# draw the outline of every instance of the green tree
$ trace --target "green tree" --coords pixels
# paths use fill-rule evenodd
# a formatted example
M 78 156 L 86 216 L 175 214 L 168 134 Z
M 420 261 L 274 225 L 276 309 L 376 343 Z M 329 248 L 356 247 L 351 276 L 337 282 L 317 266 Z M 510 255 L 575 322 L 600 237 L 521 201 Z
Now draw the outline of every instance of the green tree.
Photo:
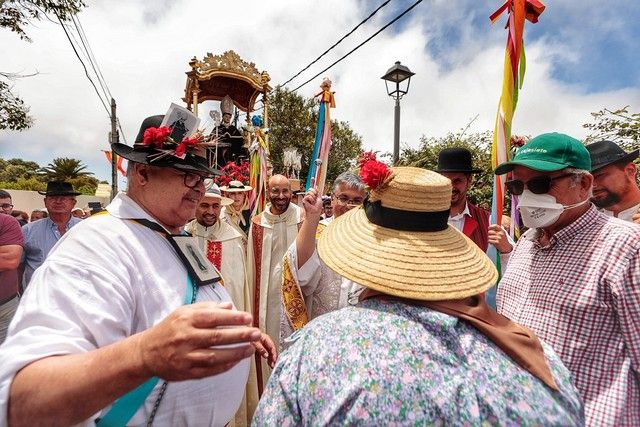
M 79 177 L 68 180 L 73 186 L 75 190 L 83 194 L 94 195 L 97 188 L 98 183 L 100 182 L 97 178 L 90 176 L 79 176 Z
M 69 158 L 56 158 L 45 167 L 41 168 L 38 173 L 45 177 L 47 181 L 70 181 L 82 177 L 93 175 L 93 173 L 86 171 L 86 166 L 82 164 L 80 160 Z
M 15 181 L 0 181 L 0 188 L 5 189 L 25 190 L 32 191 L 44 191 L 46 188 L 46 184 L 40 180 L 33 177 L 27 179 L 23 178 L 19 178 Z
M 283 172 L 283 150 L 288 147 L 295 147 L 302 156 L 302 168 L 300 172 L 300 178 L 304 183 L 308 173 L 314 142 L 318 110 L 317 102 L 313 98 L 306 99 L 296 94 L 278 86 L 269 96 L 269 123 L 270 157 L 275 173 Z M 340 122 L 332 120 L 332 136 L 333 144 L 329 156 L 327 175 L 327 182 L 332 182 L 337 175 L 353 167 L 358 156 L 362 151 L 362 141 L 360 136 L 352 130 L 348 122 Z
M 25 105 L 24 101 L 11 92 L 11 88 L 8 83 L 0 80 L 0 130 L 11 130 L 20 131 L 28 128 L 32 125 L 33 120 L 29 115 L 29 108 Z M 0 76 L 5 76 L 1 72 Z
M 456 133 L 449 133 L 443 137 L 421 137 L 419 148 L 403 148 L 400 154 L 399 165 L 414 166 L 433 170 L 437 169 L 438 156 L 439 152 L 446 148 L 457 147 L 467 148 L 471 153 L 474 167 L 483 171 L 473 175 L 473 182 L 468 194 L 470 201 L 486 209 L 490 209 L 493 189 L 493 172 L 491 166 L 491 154 L 492 132 L 488 131 L 478 133 L 466 134 L 466 128 Z
M 634 113 L 629 111 L 629 105 L 615 110 L 605 108 L 599 111 L 591 113 L 593 122 L 583 124 L 583 127 L 590 130 L 590 133 L 584 141 L 587 144 L 601 140 L 610 140 L 618 143 L 627 151 L 636 150 L 640 142 L 640 113 Z
M 46 18 L 51 19 L 50 14 L 62 21 L 69 21 L 73 15 L 77 13 L 86 6 L 83 0 L 0 0 L 0 28 L 5 28 L 15 33 L 24 41 L 31 41 L 26 32 L 25 27 L 34 22 Z M 6 129 L 19 131 L 29 128 L 34 121 L 29 115 L 29 109 L 25 102 L 12 92 L 8 81 L 24 76 L 0 71 L 0 130 Z
M 38 177 L 38 171 L 40 167 L 36 162 L 13 158 L 8 160 L 0 159 L 0 181 L 7 182 L 16 182 L 20 179 L 24 179 L 27 180 L 32 178 L 37 179 Z

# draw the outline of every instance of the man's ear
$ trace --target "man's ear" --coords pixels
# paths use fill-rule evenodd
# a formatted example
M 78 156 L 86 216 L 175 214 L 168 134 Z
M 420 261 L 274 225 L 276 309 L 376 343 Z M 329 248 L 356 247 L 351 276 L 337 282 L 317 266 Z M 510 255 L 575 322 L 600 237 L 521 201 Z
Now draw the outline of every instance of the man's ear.
M 149 182 L 149 170 L 148 165 L 143 164 L 139 163 L 134 166 L 135 167 L 134 172 L 134 177 L 138 180 L 139 184 L 144 185 Z
M 585 174 L 581 174 L 581 179 L 580 183 L 581 187 L 581 190 L 585 192 L 585 194 L 589 194 L 592 188 L 594 180 L 593 176 L 589 173 L 583 173 Z
M 631 162 L 626 165 L 625 165 L 623 170 L 624 170 L 625 175 L 627 176 L 629 180 L 635 182 L 636 180 L 637 173 L 638 169 L 636 164 L 633 162 Z

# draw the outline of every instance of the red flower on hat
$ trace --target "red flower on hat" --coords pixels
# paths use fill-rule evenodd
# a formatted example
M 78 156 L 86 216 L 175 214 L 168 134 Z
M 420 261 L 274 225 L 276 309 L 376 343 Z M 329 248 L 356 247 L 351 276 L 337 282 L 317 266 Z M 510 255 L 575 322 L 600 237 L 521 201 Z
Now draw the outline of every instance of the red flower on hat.
M 188 147 L 197 145 L 201 140 L 202 139 L 197 137 L 195 138 L 187 138 L 181 141 L 177 146 L 175 150 L 175 155 L 179 157 L 181 157 L 185 154 Z
M 372 191 L 379 187 L 391 176 L 392 172 L 386 164 L 376 160 L 369 160 L 361 163 L 360 176 L 363 181 Z
M 368 152 L 363 152 L 359 157 L 357 161 L 358 168 L 362 168 L 363 164 L 370 161 L 376 161 L 377 159 L 377 153 L 373 151 L 366 151 Z
M 159 128 L 151 127 L 145 130 L 143 137 L 143 145 L 150 145 L 158 149 L 163 149 L 164 144 L 173 130 L 169 127 L 164 126 Z

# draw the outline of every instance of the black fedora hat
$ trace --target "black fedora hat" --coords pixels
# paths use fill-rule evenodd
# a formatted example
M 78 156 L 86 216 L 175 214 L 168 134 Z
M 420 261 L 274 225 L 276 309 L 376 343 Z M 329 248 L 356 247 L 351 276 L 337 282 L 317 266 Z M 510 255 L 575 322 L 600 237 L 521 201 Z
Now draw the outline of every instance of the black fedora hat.
M 454 147 L 456 148 L 448 148 L 441 151 L 438 156 L 438 163 L 436 172 L 451 172 L 474 173 L 482 172 L 482 170 L 473 168 L 471 152 L 465 148 Z
M 214 175 L 220 175 L 220 171 L 214 168 L 210 168 L 205 149 L 199 144 L 189 146 L 182 157 L 175 154 L 176 148 L 185 139 L 185 133 L 175 129 L 170 129 L 170 133 L 166 137 L 166 143 L 159 143 L 161 148 L 145 140 L 145 133 L 149 130 L 151 132 L 160 130 L 164 115 L 154 115 L 143 120 L 133 146 L 129 146 L 121 143 L 110 144 L 112 149 L 117 155 L 133 162 L 152 165 L 160 167 L 169 167 L 189 172 L 202 172 Z
M 47 183 L 47 187 L 45 192 L 38 191 L 39 194 L 47 196 L 76 196 L 81 194 L 81 193 L 74 191 L 72 184 L 67 182 L 61 181 L 51 181 Z
M 624 163 L 630 163 L 638 157 L 640 150 L 635 150 L 629 153 L 626 152 L 614 142 L 606 140 L 602 140 L 588 145 L 586 147 L 590 154 L 592 165 L 591 171 L 597 171 L 596 170 L 617 162 Z

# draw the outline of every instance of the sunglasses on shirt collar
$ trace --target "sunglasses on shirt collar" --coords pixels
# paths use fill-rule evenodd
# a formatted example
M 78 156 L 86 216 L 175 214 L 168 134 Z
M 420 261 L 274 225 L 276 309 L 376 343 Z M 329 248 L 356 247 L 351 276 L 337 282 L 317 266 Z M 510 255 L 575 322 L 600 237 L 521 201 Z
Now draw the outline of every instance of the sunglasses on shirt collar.
M 574 173 L 566 173 L 555 177 L 551 177 L 546 175 L 535 177 L 525 182 L 520 180 L 508 180 L 505 184 L 510 192 L 515 195 L 522 195 L 525 187 L 535 194 L 545 194 L 550 191 L 553 181 L 568 177 L 574 175 Z

